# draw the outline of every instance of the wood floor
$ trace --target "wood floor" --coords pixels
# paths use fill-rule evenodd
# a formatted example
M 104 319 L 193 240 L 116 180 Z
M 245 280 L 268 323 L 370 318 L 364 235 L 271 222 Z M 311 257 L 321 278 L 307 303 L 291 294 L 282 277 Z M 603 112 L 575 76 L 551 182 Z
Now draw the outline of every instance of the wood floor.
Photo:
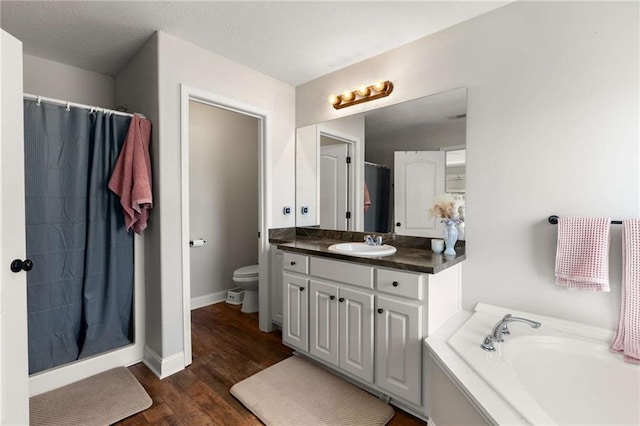
M 219 303 L 192 311 L 192 341 L 193 363 L 184 370 L 160 381 L 142 362 L 129 368 L 153 400 L 153 406 L 116 424 L 119 425 L 262 425 L 260 421 L 228 392 L 232 385 L 290 356 L 293 350 L 281 344 L 281 332 L 265 333 L 258 330 L 258 315 L 240 313 L 240 306 Z M 425 425 L 426 423 L 395 408 L 396 414 L 388 424 L 397 426 L 410 425 Z

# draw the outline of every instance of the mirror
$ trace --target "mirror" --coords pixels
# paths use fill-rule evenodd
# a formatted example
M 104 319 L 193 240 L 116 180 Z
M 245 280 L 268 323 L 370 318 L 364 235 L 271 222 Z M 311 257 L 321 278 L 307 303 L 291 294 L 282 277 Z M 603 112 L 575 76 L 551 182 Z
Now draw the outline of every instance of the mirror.
M 377 233 L 392 232 L 402 235 L 441 237 L 442 227 L 438 218 L 428 218 L 427 210 L 431 207 L 435 196 L 446 191 L 454 197 L 460 217 L 464 220 L 466 180 L 466 126 L 467 88 L 459 88 L 394 105 L 297 129 L 296 150 L 296 227 L 312 226 L 326 229 L 349 230 Z M 464 239 L 464 221 L 461 221 L 461 235 Z

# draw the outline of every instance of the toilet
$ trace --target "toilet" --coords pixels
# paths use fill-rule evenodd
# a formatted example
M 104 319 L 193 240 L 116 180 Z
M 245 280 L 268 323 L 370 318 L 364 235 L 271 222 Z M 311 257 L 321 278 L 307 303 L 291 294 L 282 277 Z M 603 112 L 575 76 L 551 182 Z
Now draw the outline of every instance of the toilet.
M 242 303 L 241 312 L 248 313 L 253 313 L 258 312 L 259 309 L 258 298 L 259 268 L 259 264 L 246 266 L 236 269 L 233 274 L 233 280 L 236 286 L 245 290 L 244 294 L 244 298 Z

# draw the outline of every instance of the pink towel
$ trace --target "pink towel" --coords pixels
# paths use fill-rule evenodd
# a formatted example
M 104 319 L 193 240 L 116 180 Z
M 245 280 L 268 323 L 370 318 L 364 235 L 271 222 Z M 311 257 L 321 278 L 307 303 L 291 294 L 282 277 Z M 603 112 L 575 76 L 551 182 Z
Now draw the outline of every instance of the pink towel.
M 146 228 L 149 212 L 152 206 L 151 166 L 148 147 L 150 142 L 151 122 L 134 114 L 131 120 L 126 139 L 113 171 L 108 186 L 120 199 L 124 214 L 125 225 L 128 230 L 132 228 L 138 235 Z
M 364 202 L 364 212 L 366 213 L 371 204 L 371 200 L 370 196 L 366 183 L 364 185 L 364 196 L 363 194 Z
M 556 284 L 575 290 L 609 292 L 609 252 L 610 240 L 609 233 L 611 218 L 603 218 L 565 217 L 567 218 L 559 218 L 557 248 L 555 268 Z
M 640 219 L 623 220 L 623 275 L 619 321 L 611 346 L 612 350 L 623 353 L 625 361 L 640 364 Z

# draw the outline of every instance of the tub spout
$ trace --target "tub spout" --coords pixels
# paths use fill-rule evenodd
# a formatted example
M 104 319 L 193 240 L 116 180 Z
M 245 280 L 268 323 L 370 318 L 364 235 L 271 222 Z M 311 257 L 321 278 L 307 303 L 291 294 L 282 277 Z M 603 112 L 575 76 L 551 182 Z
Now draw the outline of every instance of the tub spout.
M 484 350 L 491 351 L 495 351 L 494 342 L 504 342 L 504 335 L 509 335 L 511 333 L 507 325 L 511 322 L 522 322 L 534 328 L 538 328 L 541 326 L 541 322 L 534 321 L 524 318 L 514 317 L 510 314 L 506 314 L 494 327 L 491 333 L 486 336 L 481 346 Z

